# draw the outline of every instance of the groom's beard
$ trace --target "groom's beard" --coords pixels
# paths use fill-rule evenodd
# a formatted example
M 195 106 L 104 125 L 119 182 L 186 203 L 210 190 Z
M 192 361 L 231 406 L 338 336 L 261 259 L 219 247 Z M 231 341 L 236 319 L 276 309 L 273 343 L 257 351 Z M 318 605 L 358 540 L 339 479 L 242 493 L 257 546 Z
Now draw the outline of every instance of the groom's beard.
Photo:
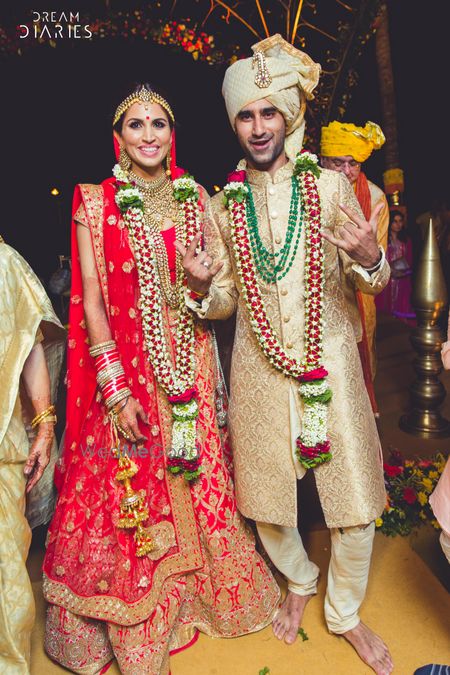
M 267 171 L 280 156 L 284 154 L 284 150 L 285 136 L 284 135 L 273 135 L 271 139 L 268 139 L 268 147 L 258 151 L 257 143 L 262 141 L 265 139 L 254 139 L 250 138 L 244 143 L 240 143 L 245 153 L 247 161 L 251 166 L 253 168 L 260 171 Z

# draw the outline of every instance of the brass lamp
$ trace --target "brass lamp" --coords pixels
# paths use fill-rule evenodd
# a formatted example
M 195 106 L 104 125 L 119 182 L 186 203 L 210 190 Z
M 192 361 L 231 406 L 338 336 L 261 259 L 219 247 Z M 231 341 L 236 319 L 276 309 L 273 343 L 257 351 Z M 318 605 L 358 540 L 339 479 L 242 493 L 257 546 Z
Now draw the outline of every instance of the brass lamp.
M 401 417 L 399 424 L 402 430 L 413 435 L 429 438 L 433 438 L 450 436 L 450 422 L 441 416 L 439 409 L 447 393 L 439 378 L 442 368 L 440 352 L 443 336 L 437 321 L 447 307 L 447 292 L 432 220 L 430 221 L 413 288 L 412 302 L 417 318 L 417 327 L 412 331 L 411 342 L 417 356 L 413 363 L 417 378 L 410 388 L 412 409 L 409 413 Z

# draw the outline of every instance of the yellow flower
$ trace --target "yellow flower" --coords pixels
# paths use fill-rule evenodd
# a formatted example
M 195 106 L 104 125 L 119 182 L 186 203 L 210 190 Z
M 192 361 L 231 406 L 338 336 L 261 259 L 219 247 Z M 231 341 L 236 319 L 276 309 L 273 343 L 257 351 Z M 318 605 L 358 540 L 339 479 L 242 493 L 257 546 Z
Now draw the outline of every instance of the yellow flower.
M 427 492 L 431 492 L 433 488 L 433 484 L 431 480 L 428 478 L 423 478 L 422 483 L 424 485 L 425 489 Z
M 441 529 L 439 524 L 437 520 L 433 519 L 432 521 L 431 519 L 431 525 L 436 529 Z
M 383 523 L 383 519 L 379 517 L 375 520 L 375 524 L 377 528 L 381 527 Z
M 427 518 L 425 513 L 422 509 L 419 513 L 419 515 L 422 520 L 426 520 L 426 518 Z
M 430 471 L 429 474 L 429 478 L 432 479 L 437 479 L 439 475 L 437 471 Z
M 428 499 L 428 498 L 425 492 L 421 491 L 419 492 L 418 493 L 418 497 L 419 503 L 423 506 L 427 503 Z

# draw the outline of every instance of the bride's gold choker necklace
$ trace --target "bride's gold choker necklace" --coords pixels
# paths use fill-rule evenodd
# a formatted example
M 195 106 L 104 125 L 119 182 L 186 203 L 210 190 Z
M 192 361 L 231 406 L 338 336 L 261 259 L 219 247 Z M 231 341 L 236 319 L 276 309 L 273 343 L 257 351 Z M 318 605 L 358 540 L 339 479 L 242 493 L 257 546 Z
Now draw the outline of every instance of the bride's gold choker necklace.
M 138 187 L 147 192 L 155 193 L 162 189 L 166 184 L 170 182 L 166 175 L 164 173 L 160 176 L 154 179 L 145 179 L 139 176 L 130 169 L 128 172 L 129 181 L 133 183 Z

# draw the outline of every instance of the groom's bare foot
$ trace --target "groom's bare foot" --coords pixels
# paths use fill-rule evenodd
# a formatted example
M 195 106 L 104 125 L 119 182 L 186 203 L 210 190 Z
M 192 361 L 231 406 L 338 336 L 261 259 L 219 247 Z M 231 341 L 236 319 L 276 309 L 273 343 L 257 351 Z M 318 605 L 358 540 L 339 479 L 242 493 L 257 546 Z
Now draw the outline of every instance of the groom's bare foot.
M 287 644 L 291 644 L 295 642 L 306 605 L 312 596 L 310 595 L 302 596 L 289 591 L 284 601 L 274 617 L 272 624 L 274 634 L 280 640 L 284 639 Z
M 393 662 L 391 656 L 387 647 L 381 638 L 374 633 L 370 628 L 361 622 L 353 629 L 342 634 L 354 648 L 362 660 L 375 671 L 376 675 L 389 675 L 393 669 Z

